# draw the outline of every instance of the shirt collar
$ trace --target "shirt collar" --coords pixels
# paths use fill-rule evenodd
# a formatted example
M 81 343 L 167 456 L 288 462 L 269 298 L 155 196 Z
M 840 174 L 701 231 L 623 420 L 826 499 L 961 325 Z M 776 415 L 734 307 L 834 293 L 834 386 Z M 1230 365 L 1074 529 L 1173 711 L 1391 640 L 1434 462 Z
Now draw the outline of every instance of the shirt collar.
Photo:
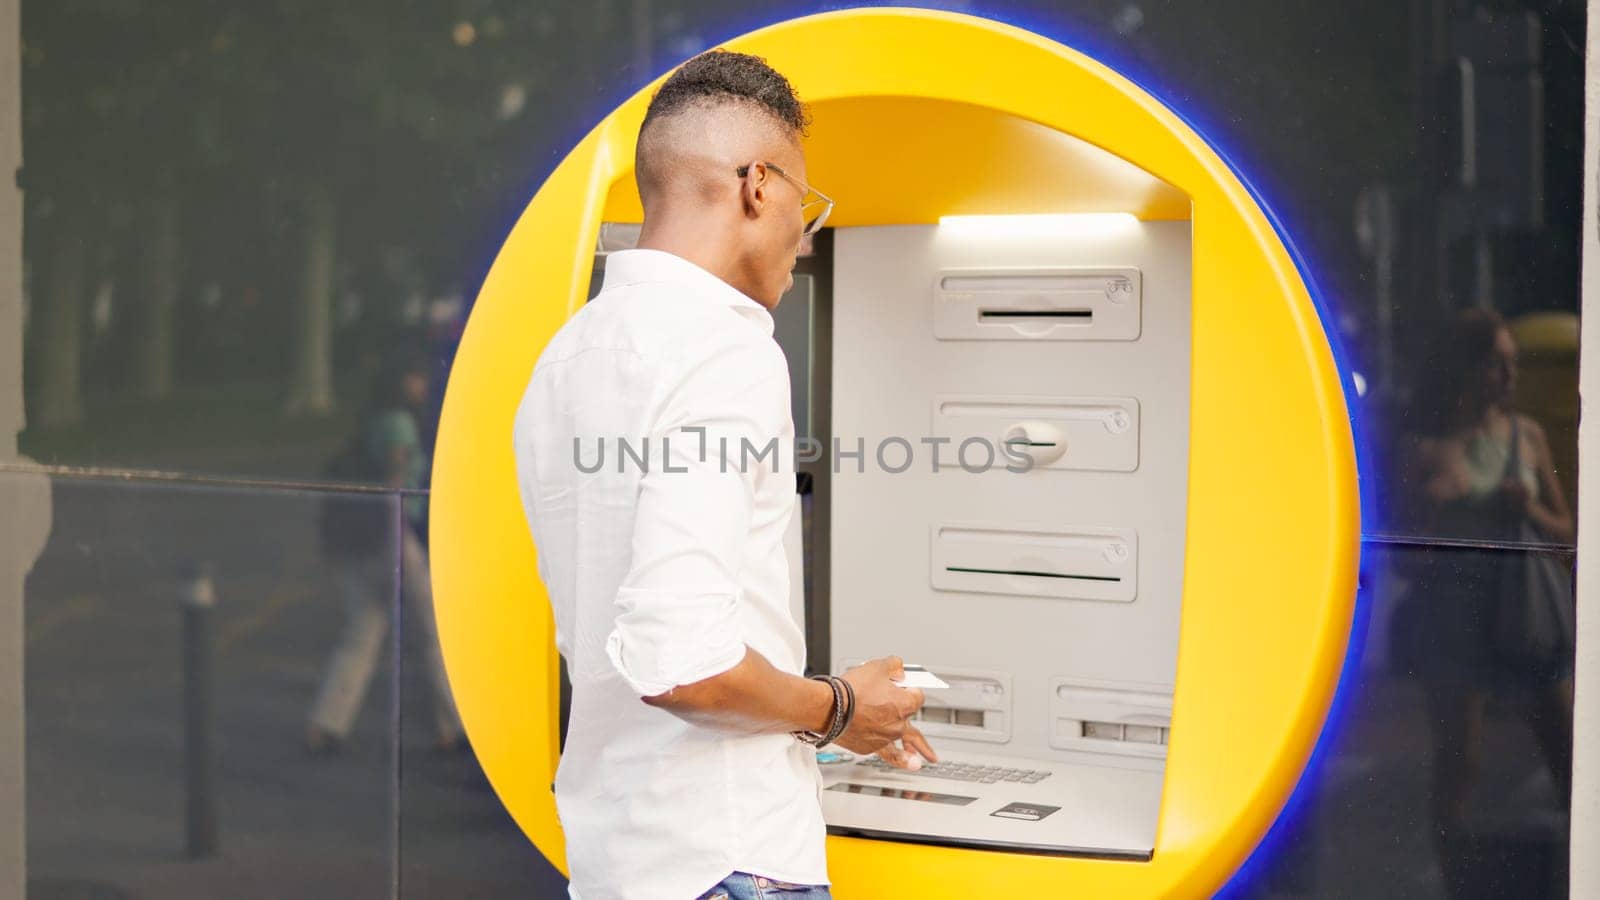
M 606 256 L 602 291 L 635 284 L 669 284 L 685 288 L 687 293 L 705 300 L 727 305 L 760 326 L 770 335 L 774 329 L 771 314 L 764 306 L 696 264 L 668 252 L 647 249 L 613 251 Z

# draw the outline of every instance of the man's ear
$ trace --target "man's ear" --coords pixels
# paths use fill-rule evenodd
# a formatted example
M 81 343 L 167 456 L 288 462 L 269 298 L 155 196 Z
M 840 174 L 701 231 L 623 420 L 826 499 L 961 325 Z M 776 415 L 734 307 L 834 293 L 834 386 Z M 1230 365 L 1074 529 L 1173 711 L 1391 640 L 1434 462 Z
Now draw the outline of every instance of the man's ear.
M 741 194 L 742 202 L 747 216 L 754 217 L 760 215 L 768 199 L 767 188 L 770 184 L 770 174 L 764 164 L 757 160 L 753 160 L 748 164 L 747 175 L 742 181 Z

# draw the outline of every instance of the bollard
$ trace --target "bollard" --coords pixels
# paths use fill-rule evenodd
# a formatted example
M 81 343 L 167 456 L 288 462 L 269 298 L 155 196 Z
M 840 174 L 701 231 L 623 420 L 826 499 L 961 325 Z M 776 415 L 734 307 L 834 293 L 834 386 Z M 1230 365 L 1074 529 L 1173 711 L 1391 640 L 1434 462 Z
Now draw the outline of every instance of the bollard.
M 201 566 L 185 572 L 182 602 L 182 623 L 185 817 L 186 853 L 189 859 L 203 859 L 215 855 L 218 848 L 218 834 L 213 783 L 212 736 L 212 613 L 215 606 L 215 590 L 209 567 Z

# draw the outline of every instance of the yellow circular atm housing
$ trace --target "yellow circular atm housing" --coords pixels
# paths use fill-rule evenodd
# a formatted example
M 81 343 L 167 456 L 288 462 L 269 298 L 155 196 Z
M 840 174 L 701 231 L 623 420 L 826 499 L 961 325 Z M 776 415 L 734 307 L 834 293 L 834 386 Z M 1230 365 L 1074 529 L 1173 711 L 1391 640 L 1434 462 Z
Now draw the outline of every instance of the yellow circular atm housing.
M 841 898 L 1056 895 L 1132 897 L 1210 894 L 1230 877 L 1275 820 L 1312 752 L 1337 684 L 1352 620 L 1359 548 L 1359 505 L 1352 433 L 1335 361 L 1304 281 L 1266 215 L 1225 162 L 1170 109 L 1095 60 L 1027 31 L 963 14 L 870 8 L 797 18 L 741 36 L 723 46 L 763 57 L 790 79 L 811 107 L 814 125 L 805 145 L 811 181 L 836 198 L 835 237 L 870 226 L 947 227 L 952 216 L 1114 214 L 1137 227 L 1182 232 L 1187 248 L 1187 457 L 1176 462 L 1182 540 L 1171 577 L 1181 593 L 1181 624 L 1173 624 L 1175 656 L 1153 847 L 1144 861 L 1008 852 L 834 836 L 827 846 L 835 893 Z M 575 147 L 534 197 L 502 248 L 476 302 L 450 378 L 436 452 L 431 529 L 438 624 L 453 691 L 479 760 L 515 820 L 548 858 L 564 867 L 564 842 L 551 790 L 558 758 L 558 664 L 551 615 L 520 503 L 511 441 L 513 413 L 545 342 L 586 300 L 601 222 L 637 222 L 641 215 L 632 166 L 637 135 L 654 83 L 608 115 Z M 1010 597 L 998 586 L 994 603 L 1037 603 L 1045 616 L 1061 606 Z M 873 303 L 871 291 L 847 297 L 840 290 L 835 306 Z M 1107 593 L 1096 610 L 1126 601 Z

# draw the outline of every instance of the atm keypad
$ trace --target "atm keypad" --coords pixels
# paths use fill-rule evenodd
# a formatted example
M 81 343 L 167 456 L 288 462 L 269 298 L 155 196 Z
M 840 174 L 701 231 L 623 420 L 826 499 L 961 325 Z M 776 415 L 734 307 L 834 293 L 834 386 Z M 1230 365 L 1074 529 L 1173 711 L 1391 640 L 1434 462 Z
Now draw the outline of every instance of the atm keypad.
M 906 775 L 921 776 L 988 784 L 1004 781 L 1031 784 L 1041 781 L 1051 774 L 1048 770 L 1030 770 L 982 765 L 977 763 L 960 763 L 954 762 L 926 763 L 918 770 L 914 771 L 896 768 L 881 759 L 875 757 L 857 762 L 859 766 Z

